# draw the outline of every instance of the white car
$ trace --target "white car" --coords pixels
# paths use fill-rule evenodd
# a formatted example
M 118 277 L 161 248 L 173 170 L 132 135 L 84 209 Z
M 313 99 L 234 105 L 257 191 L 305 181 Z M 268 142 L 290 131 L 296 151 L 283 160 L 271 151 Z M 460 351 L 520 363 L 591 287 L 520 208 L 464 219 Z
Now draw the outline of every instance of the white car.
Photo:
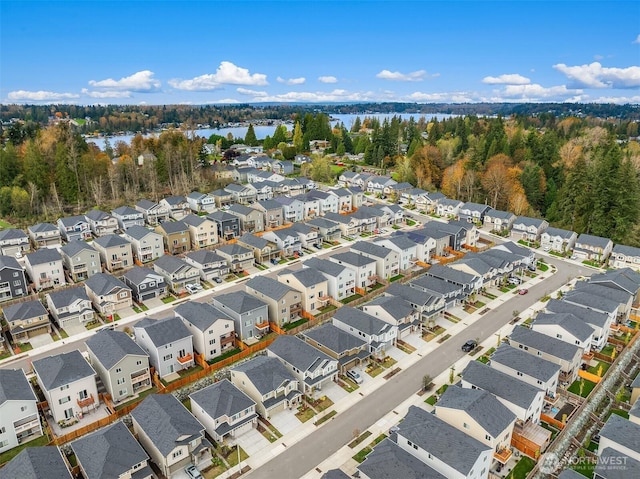
M 363 379 L 362 377 L 357 371 L 353 370 L 349 370 L 346 372 L 346 376 L 357 384 L 361 384 L 363 383 Z
M 508 283 L 513 285 L 517 285 L 521 284 L 522 281 L 518 278 L 516 277 L 512 277 L 508 279 Z
M 196 283 L 194 284 L 189 284 L 185 285 L 185 289 L 190 293 L 192 294 L 203 290 L 203 289 L 202 285 Z
M 200 472 L 193 464 L 190 464 L 185 467 L 185 471 L 187 475 L 190 479 L 202 479 L 203 477 Z

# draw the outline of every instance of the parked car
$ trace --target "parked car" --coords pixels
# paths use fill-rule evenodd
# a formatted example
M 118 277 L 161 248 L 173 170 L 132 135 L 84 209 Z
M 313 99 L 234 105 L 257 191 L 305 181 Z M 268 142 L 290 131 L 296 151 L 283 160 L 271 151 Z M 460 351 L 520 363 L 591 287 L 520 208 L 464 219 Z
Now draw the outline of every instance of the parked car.
M 200 472 L 193 464 L 190 464 L 185 467 L 185 472 L 190 479 L 202 479 L 203 477 Z
M 203 290 L 203 288 L 201 284 L 195 283 L 193 284 L 189 284 L 185 285 L 185 289 L 190 293 L 192 294 Z
M 362 377 L 357 371 L 353 370 L 349 370 L 346 372 L 346 376 L 357 384 L 361 384 L 363 382 L 363 378 Z
M 521 282 L 520 278 L 515 277 L 511 277 L 508 279 L 508 283 L 513 285 L 517 285 L 521 284 L 522 280 Z
M 520 289 L 518 292 L 519 295 L 526 295 L 528 293 L 528 289 Z
M 213 279 L 215 283 L 220 284 L 223 282 L 221 278 L 219 277 L 217 277 Z
M 461 349 L 465 352 L 470 352 L 474 350 L 477 346 L 477 342 L 474 340 L 468 340 L 467 342 L 463 344 Z
M 537 268 L 536 267 L 535 265 L 528 265 L 528 267 L 527 267 L 529 271 L 534 272 L 535 272 Z
M 277 265 L 278 264 L 278 260 L 276 259 L 271 259 L 270 261 L 273 265 Z
M 322 244 L 317 243 L 319 244 L 314 244 L 314 247 L 317 249 L 322 249 Z
M 304 256 L 304 254 L 302 250 L 298 251 L 297 252 L 298 256 Z

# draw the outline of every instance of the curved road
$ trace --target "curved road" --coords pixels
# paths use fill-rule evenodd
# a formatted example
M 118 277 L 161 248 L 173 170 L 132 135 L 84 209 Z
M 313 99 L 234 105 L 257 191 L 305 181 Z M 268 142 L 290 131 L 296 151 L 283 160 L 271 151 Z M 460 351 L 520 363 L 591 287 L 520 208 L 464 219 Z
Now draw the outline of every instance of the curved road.
M 548 258 L 547 263 L 555 264 L 559 271 L 542 282 L 530 287 L 528 295 L 516 295 L 469 326 L 465 333 L 454 336 L 410 367 L 396 375 L 372 394 L 363 398 L 355 405 L 298 442 L 276 457 L 254 471 L 249 472 L 251 479 L 271 479 L 275 477 L 279 479 L 298 479 L 310 471 L 353 439 L 352 431 L 356 430 L 365 431 L 394 408 L 419 390 L 423 376 L 427 374 L 434 378 L 445 371 L 465 354 L 461 350 L 462 344 L 470 338 L 479 338 L 481 343 L 513 319 L 513 310 L 524 311 L 540 298 L 564 285 L 567 281 L 580 275 L 590 275 L 592 271 L 584 266 Z

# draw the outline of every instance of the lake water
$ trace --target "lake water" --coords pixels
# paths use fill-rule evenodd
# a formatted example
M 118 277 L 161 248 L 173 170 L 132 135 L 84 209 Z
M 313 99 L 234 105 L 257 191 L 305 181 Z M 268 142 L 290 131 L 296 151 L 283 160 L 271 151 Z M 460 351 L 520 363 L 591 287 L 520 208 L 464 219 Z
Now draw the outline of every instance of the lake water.
M 349 130 L 358 116 L 363 121 L 365 117 L 374 118 L 378 118 L 381 123 L 386 119 L 390 119 L 394 116 L 398 116 L 403 120 L 408 120 L 412 117 L 417 121 L 423 116 L 427 121 L 436 118 L 439 120 L 452 117 L 457 115 L 443 114 L 398 113 L 369 113 L 365 114 L 334 114 L 330 116 L 335 120 L 331 121 L 332 126 L 341 122 Z M 233 127 L 214 129 L 203 129 L 195 130 L 195 134 L 202 137 L 207 138 L 214 134 L 220 135 L 225 137 L 230 133 L 236 138 L 244 138 L 247 132 L 248 126 Z M 265 126 L 255 125 L 254 130 L 257 138 L 261 140 L 269 136 L 273 136 L 276 126 Z M 111 147 L 115 146 L 117 142 L 124 142 L 129 144 L 135 135 L 116 135 L 108 137 Z M 86 138 L 87 143 L 94 143 L 102 150 L 104 150 L 105 138 Z M 286 125 L 289 130 L 293 130 L 293 125 Z M 157 135 L 155 133 L 144 136 Z

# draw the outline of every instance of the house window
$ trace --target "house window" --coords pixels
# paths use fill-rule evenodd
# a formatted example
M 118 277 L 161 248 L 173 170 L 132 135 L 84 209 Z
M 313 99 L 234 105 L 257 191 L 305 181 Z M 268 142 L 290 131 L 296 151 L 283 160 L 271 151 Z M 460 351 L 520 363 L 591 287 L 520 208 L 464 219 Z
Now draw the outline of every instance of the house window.
M 67 396 L 59 399 L 59 404 L 64 404 L 70 401 L 70 396 Z
M 141 365 L 142 363 L 141 359 L 140 361 L 139 359 L 136 363 L 136 365 Z
M 120 373 L 122 371 L 121 368 L 116 368 L 115 372 L 118 373 Z
M 181 449 L 176 451 L 173 454 L 173 458 L 176 458 L 182 456 L 183 452 Z
M 4 434 L 6 433 L 6 429 L 5 427 L 1 427 L 0 430 L 0 434 Z
M 69 388 L 69 385 L 65 385 L 61 387 L 60 386 L 60 391 L 62 391 Z
M 466 429 L 470 429 L 470 428 L 469 424 L 465 423 L 463 423 L 463 427 Z
M 123 378 L 118 378 L 117 380 L 117 384 L 120 385 L 125 383 L 125 379 Z
M 127 296 L 127 292 L 121 292 L 120 294 L 119 292 L 119 297 L 122 298 L 126 298 Z
M 167 355 L 163 357 L 163 361 L 167 361 L 171 359 L 172 359 L 172 354 L 168 354 L 170 355 Z
M 119 391 L 119 396 L 126 396 L 128 392 L 127 388 Z
M 216 343 L 216 340 L 215 339 L 211 339 L 209 342 L 210 345 L 212 345 Z
M 491 436 L 487 434 L 485 435 L 485 439 L 489 441 L 491 440 Z

